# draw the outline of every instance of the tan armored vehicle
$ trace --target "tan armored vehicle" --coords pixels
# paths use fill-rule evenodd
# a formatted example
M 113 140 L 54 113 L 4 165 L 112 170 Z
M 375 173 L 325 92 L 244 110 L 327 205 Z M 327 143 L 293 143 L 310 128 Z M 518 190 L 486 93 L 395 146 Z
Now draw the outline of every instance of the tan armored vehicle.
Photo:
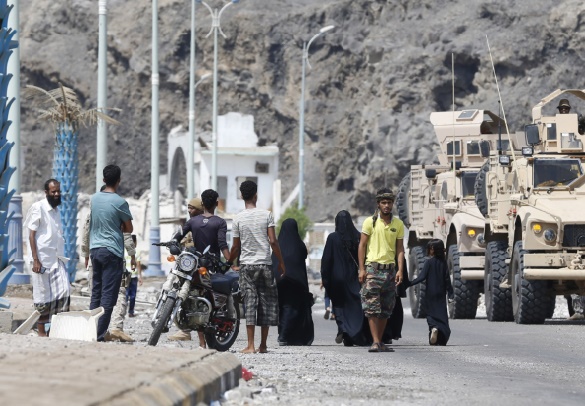
M 585 161 L 584 137 L 577 114 L 557 114 L 553 99 L 572 96 L 585 101 L 585 92 L 581 90 L 557 90 L 540 101 L 532 110 L 532 124 L 525 126 L 525 147 L 516 144 L 516 151 L 511 150 L 491 153 L 489 160 L 478 175 L 475 188 L 477 204 L 485 218 L 485 238 L 487 242 L 485 268 L 485 290 L 487 315 L 490 321 L 514 320 L 519 324 L 542 323 L 554 313 L 555 296 L 573 293 L 585 294 L 585 263 L 582 258 L 585 252 L 585 180 L 583 165 Z M 548 116 L 543 114 L 543 107 L 547 112 Z
M 430 117 L 439 144 L 438 165 L 413 165 L 410 172 L 402 181 L 399 187 L 396 208 L 399 216 L 409 229 L 408 244 L 409 251 L 408 262 L 409 278 L 413 279 L 419 274 L 425 261 L 426 245 L 431 239 L 442 239 L 447 249 L 447 259 L 455 294 L 455 301 L 449 305 L 450 318 L 475 318 L 479 296 L 483 289 L 484 261 L 485 242 L 483 237 L 484 229 L 484 219 L 477 207 L 474 196 L 475 179 L 490 150 L 496 148 L 498 128 L 504 123 L 498 116 L 486 110 L 471 109 L 454 112 L 433 112 Z M 421 304 L 425 294 L 425 284 L 420 284 L 410 289 L 411 310 L 414 317 L 425 317 L 425 312 Z

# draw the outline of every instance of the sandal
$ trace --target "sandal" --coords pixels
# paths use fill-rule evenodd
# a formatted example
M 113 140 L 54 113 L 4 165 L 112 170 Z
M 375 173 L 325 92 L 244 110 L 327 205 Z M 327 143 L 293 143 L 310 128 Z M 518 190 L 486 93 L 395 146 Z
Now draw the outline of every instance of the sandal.
M 381 343 L 383 344 L 379 344 L 380 348 L 379 352 L 394 352 L 394 349 L 390 347 L 387 347 L 385 344 Z
M 368 352 L 380 352 L 380 345 L 377 343 L 373 343 L 369 349 L 368 348 Z

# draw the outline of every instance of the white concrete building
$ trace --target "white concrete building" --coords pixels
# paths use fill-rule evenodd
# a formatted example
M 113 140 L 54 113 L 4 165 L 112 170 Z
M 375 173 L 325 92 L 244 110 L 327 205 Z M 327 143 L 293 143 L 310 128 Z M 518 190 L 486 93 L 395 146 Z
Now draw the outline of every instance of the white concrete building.
M 254 116 L 231 112 L 218 118 L 218 139 L 217 158 L 218 168 L 217 177 L 218 191 L 220 198 L 220 211 L 224 212 L 228 217 L 242 210 L 244 205 L 239 192 L 239 185 L 246 180 L 254 180 L 258 185 L 258 207 L 273 210 L 275 217 L 279 217 L 281 203 L 279 175 L 278 169 L 279 163 L 279 148 L 275 146 L 258 146 L 258 137 L 254 131 Z M 198 196 L 202 191 L 211 187 L 211 176 L 212 146 L 210 133 L 205 133 L 198 136 L 198 140 L 195 144 L 194 162 L 196 183 L 194 190 Z M 172 191 L 179 185 L 173 180 L 181 178 L 177 172 L 180 167 L 181 158 L 187 157 L 188 133 L 177 127 L 168 136 L 168 171 L 165 184 L 168 189 Z

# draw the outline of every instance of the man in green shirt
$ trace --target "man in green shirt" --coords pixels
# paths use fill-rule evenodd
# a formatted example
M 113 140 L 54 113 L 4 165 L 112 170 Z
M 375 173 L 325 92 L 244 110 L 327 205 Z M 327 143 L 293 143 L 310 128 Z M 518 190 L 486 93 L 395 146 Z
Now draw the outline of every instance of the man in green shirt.
M 373 339 L 373 343 L 369 350 L 371 352 L 383 352 L 394 351 L 382 343 L 382 336 L 387 323 L 387 319 L 391 316 L 396 299 L 396 286 L 402 282 L 404 253 L 403 241 L 404 235 L 404 225 L 401 220 L 392 216 L 392 209 L 395 198 L 391 189 L 383 188 L 376 193 L 377 209 L 373 217 L 368 218 L 364 221 L 358 250 L 359 270 L 359 280 L 362 285 L 361 294 L 362 305 L 365 315 L 368 319 L 370 329 Z

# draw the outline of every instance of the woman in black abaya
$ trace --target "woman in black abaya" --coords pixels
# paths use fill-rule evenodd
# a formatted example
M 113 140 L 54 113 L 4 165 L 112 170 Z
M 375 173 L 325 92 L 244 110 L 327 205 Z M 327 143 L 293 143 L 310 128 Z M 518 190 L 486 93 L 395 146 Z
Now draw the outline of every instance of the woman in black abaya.
M 427 321 L 429 329 L 429 343 L 432 345 L 446 345 L 450 337 L 451 330 L 449 328 L 446 297 L 452 299 L 454 294 L 445 257 L 445 247 L 441 240 L 436 239 L 429 242 L 427 246 L 427 254 L 430 258 L 427 259 L 419 276 L 408 284 L 411 286 L 426 280 L 426 286 L 424 302 L 422 304 L 427 315 Z
M 281 226 L 278 239 L 286 269 L 286 274 L 281 279 L 278 269 L 278 261 L 273 254 L 272 259 L 273 272 L 277 282 L 279 309 L 278 341 L 280 345 L 311 345 L 314 338 L 314 327 L 312 317 L 313 296 L 309 291 L 306 265 L 307 249 L 299 235 L 297 222 L 293 219 L 285 219 Z
M 350 214 L 346 211 L 340 211 L 335 218 L 335 231 L 328 236 L 321 261 L 321 270 L 322 282 L 331 300 L 339 331 L 336 342 L 341 342 L 338 338 L 342 338 L 345 345 L 368 345 L 368 338 L 369 328 L 362 308 L 360 296 L 360 285 L 358 279 L 357 254 L 360 234 L 353 224 Z

